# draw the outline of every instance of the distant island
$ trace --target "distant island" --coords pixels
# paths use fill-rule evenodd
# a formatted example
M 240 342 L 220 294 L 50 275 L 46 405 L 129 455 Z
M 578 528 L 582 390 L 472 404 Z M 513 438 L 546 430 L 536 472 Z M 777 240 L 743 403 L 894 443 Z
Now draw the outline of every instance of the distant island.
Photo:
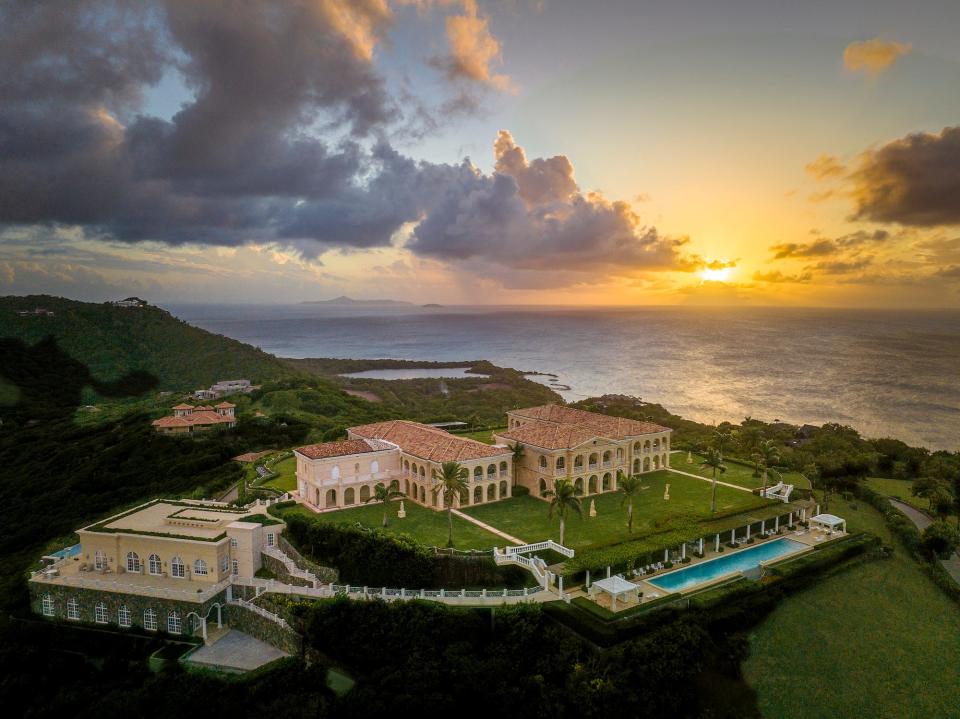
M 424 308 L 441 308 L 443 305 L 435 303 L 428 303 L 421 306 Z
M 356 299 L 345 296 L 340 296 L 335 298 L 326 300 L 320 300 L 304 301 L 299 304 L 347 305 L 352 306 L 408 306 L 414 303 L 389 299 Z

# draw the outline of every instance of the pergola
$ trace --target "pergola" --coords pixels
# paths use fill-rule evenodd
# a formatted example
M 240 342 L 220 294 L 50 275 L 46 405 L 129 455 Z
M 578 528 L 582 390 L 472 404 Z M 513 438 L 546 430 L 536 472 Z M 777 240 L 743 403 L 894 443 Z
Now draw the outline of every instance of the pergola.
M 634 592 L 634 599 L 639 603 L 639 585 L 633 583 L 626 580 L 619 576 L 615 575 L 614 576 L 599 580 L 592 583 L 589 589 L 590 596 L 594 597 L 598 590 L 608 593 L 611 597 L 611 611 L 616 611 L 616 603 L 618 598 Z
M 824 528 L 831 530 L 846 531 L 846 523 L 844 519 L 828 513 L 824 513 L 815 515 L 809 520 L 810 524 L 816 524 Z

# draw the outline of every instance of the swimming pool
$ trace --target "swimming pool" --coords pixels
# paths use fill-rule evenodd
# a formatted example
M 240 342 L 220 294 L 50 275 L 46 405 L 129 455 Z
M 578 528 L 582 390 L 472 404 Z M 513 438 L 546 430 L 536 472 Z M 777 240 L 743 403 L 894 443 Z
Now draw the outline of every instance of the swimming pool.
M 788 555 L 803 549 L 808 545 L 786 538 L 780 538 L 720 557 L 674 571 L 649 580 L 650 584 L 669 592 L 678 592 L 698 584 L 704 583 L 732 573 L 756 568 L 762 562 Z
M 69 547 L 59 550 L 48 555 L 47 556 L 58 559 L 73 557 L 79 555 L 81 551 L 81 546 L 79 543 Z

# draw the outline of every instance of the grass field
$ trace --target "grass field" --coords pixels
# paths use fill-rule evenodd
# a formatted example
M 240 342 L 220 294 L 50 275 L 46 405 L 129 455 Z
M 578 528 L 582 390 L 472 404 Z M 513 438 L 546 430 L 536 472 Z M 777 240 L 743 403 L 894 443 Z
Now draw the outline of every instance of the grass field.
M 297 489 L 296 466 L 296 460 L 293 455 L 272 464 L 268 467 L 279 475 L 265 482 L 262 486 L 269 487 L 285 492 Z
M 682 516 L 697 519 L 708 517 L 711 484 L 665 471 L 643 474 L 644 489 L 634 500 L 634 537 L 650 531 L 673 517 Z M 521 496 L 491 504 L 464 508 L 463 511 L 500 530 L 531 543 L 543 541 L 550 537 L 559 541 L 559 519 L 548 519 L 548 503 L 533 497 Z M 626 508 L 620 506 L 622 496 L 618 493 L 594 495 L 598 517 L 589 518 L 590 497 L 583 500 L 583 517 L 568 516 L 565 542 L 568 547 L 579 548 L 630 538 L 626 526 Z M 746 492 L 719 486 L 717 493 L 717 508 L 719 512 L 765 506 L 771 503 Z M 670 483 L 670 500 L 663 500 L 666 483 Z
M 898 548 L 893 559 L 872 562 L 811 584 L 810 589 L 786 599 L 750 636 L 751 655 L 744 665 L 745 678 L 757 691 L 761 713 L 771 719 L 812 719 L 840 717 L 895 717 L 904 719 L 958 716 L 960 689 L 956 668 L 960 665 L 960 608 L 935 587 L 890 535 L 876 510 L 862 502 L 831 501 L 829 511 L 847 519 L 850 531 L 870 530 Z
M 493 444 L 493 438 L 492 436 L 494 431 L 501 431 L 506 429 L 506 427 L 502 427 L 495 430 L 483 430 L 474 432 L 456 433 L 456 436 L 464 437 L 476 440 L 488 444 Z
M 930 504 L 928 500 L 921 497 L 913 496 L 911 492 L 913 484 L 912 480 L 905 480 L 886 478 L 870 477 L 864 480 L 864 484 L 869 488 L 884 495 L 896 498 L 913 507 L 926 512 L 930 512 Z
M 448 529 L 446 513 L 425 508 L 407 500 L 404 504 L 406 516 L 403 520 L 396 517 L 400 502 L 391 502 L 388 512 L 388 525 L 385 531 L 395 534 L 405 534 L 425 545 L 446 547 Z M 281 510 L 279 515 L 299 514 L 317 522 L 326 523 L 358 523 L 373 528 L 381 528 L 383 515 L 382 504 L 372 503 L 352 508 L 318 514 L 299 505 Z M 457 549 L 490 549 L 494 546 L 504 546 L 507 541 L 461 518 L 454 516 L 454 544 Z
M 728 470 L 717 478 L 724 482 L 750 488 L 762 487 L 762 478 L 753 476 L 754 468 L 737 463 L 728 460 L 725 464 Z M 687 452 L 678 452 L 671 455 L 670 459 L 671 465 L 674 469 L 700 475 L 708 478 L 712 477 L 712 470 L 700 468 L 704 457 L 696 453 L 692 453 L 693 463 L 687 463 Z M 785 483 L 792 484 L 796 487 L 810 489 L 810 482 L 801 475 L 795 472 L 785 472 L 782 477 Z M 771 486 L 777 482 L 772 477 L 767 481 Z

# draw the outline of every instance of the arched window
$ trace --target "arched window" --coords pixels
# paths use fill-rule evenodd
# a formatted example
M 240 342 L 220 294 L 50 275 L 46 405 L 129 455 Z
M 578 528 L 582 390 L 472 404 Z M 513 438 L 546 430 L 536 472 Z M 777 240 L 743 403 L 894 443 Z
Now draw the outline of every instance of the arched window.
M 171 560 L 170 567 L 171 565 L 171 576 L 177 578 L 185 578 L 185 566 L 182 559 L 178 556 L 174 556 Z
M 371 467 L 370 470 L 372 474 L 376 474 L 380 471 L 379 464 L 377 460 L 373 460 L 371 463 Z
M 487 468 L 487 479 L 495 479 L 497 470 L 495 464 L 490 464 Z
M 565 468 L 565 458 L 561 456 L 557 458 L 556 463 L 556 472 L 562 472 Z
M 208 574 L 207 563 L 202 559 L 196 559 L 193 566 L 193 571 L 195 575 L 205 576 Z
M 145 630 L 152 631 L 157 631 L 157 612 L 151 608 L 144 611 L 143 620 L 143 626 Z
M 596 453 L 589 455 L 589 469 L 596 469 L 598 465 L 599 458 L 597 454 Z
M 126 605 L 121 605 L 118 610 L 118 625 L 122 628 L 127 628 L 131 626 L 131 615 L 129 609 Z
M 546 456 L 541 455 L 539 458 L 539 466 L 541 470 L 546 470 L 547 468 L 547 461 Z
M 483 476 L 483 472 L 482 467 L 478 466 L 473 469 L 473 475 L 474 481 L 478 481 L 482 480 Z
M 623 450 L 622 448 L 617 448 L 616 453 L 616 457 L 618 462 L 622 461 L 624 455 Z
M 602 461 L 604 466 L 610 466 L 611 460 L 611 451 L 604 451 L 602 457 Z
M 482 486 L 477 485 L 474 490 L 473 503 L 476 504 L 482 503 L 483 499 L 483 491 Z
M 508 485 L 506 481 L 501 480 L 498 486 L 499 498 L 502 499 L 506 498 L 508 495 Z
M 575 495 L 579 496 L 583 495 L 583 477 L 578 477 L 575 481 L 574 488 L 575 486 Z M 595 477 L 593 477 L 593 478 L 595 482 Z
M 336 490 L 330 489 L 326 494 L 325 503 L 325 507 L 330 508 L 337 506 L 337 495 Z
M 340 479 L 340 469 L 338 465 L 334 465 L 331 470 L 331 478 L 335 480 Z
M 426 474 L 425 473 L 425 468 L 426 467 L 422 466 L 420 468 L 420 475 L 421 479 L 425 479 Z
M 366 502 L 370 499 L 371 493 L 371 488 L 367 485 L 365 485 L 360 488 L 359 497 L 361 502 Z
M 412 472 L 414 476 L 418 475 L 418 466 L 414 463 L 412 466 Z
M 42 608 L 42 612 L 44 616 L 54 616 L 55 610 L 53 598 L 50 594 L 44 594 L 41 602 Z
M 489 484 L 487 487 L 487 501 L 494 501 L 497 499 L 496 492 L 496 486 L 493 484 Z
M 612 478 L 611 473 L 608 472 L 603 475 L 602 482 L 602 491 L 609 491 L 612 487 Z
M 77 598 L 71 597 L 67 602 L 67 619 L 74 620 L 79 620 L 80 618 L 79 602 Z
M 659 450 L 660 446 L 660 442 L 659 438 L 655 438 L 653 441 L 653 449 L 655 450 Z
M 640 453 L 641 451 L 641 445 L 639 441 L 638 441 L 634 443 L 633 448 L 634 453 Z
M 350 487 L 344 491 L 344 505 L 353 505 L 355 502 L 355 492 L 354 488 Z
M 126 571 L 132 573 L 139 573 L 141 569 L 140 559 L 136 552 L 127 552 L 126 559 Z
M 103 601 L 95 603 L 95 622 L 99 624 L 104 624 L 108 623 L 108 614 L 106 605 Z
M 576 472 L 582 470 L 583 466 L 583 455 L 577 455 L 574 460 L 574 471 Z
M 500 477 L 506 477 L 508 472 L 508 465 L 506 461 L 502 461 L 499 466 Z
M 98 549 L 95 553 L 94 566 L 96 570 L 103 570 L 106 566 L 106 558 L 104 552 Z
M 182 623 L 180 613 L 175 610 L 169 613 L 167 619 L 167 632 L 170 634 L 181 634 L 182 628 Z
M 154 575 L 160 575 L 162 571 L 161 561 L 158 555 L 154 553 L 149 556 L 148 561 L 148 570 L 149 574 Z
M 404 469 L 407 474 L 409 474 L 410 470 L 410 464 L 408 460 L 404 460 Z
M 541 478 L 539 481 L 539 492 L 542 497 L 547 491 L 547 485 L 545 479 Z

